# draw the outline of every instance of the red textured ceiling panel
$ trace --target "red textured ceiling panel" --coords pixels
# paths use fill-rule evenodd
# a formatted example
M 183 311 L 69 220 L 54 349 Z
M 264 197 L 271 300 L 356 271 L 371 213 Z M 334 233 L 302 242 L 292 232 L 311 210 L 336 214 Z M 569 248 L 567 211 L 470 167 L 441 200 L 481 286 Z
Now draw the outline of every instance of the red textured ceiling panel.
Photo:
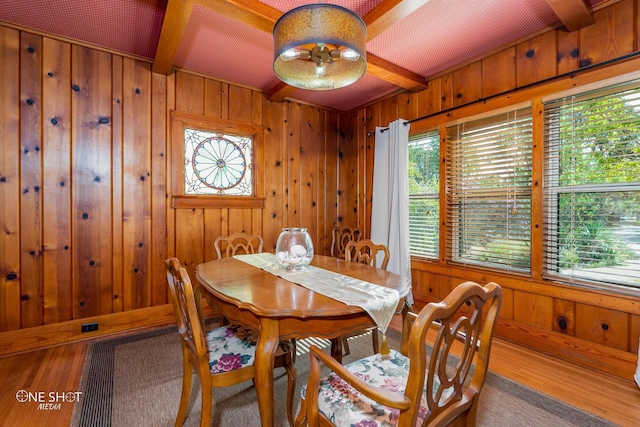
M 31 0 L 27 1 L 9 0 L 0 0 L 0 20 L 14 23 L 23 26 L 119 51 L 150 58 L 154 57 L 166 8 L 167 0 Z
M 255 29 L 202 7 L 194 6 L 190 21 L 181 41 L 174 63 L 178 67 L 202 73 L 229 81 L 235 82 L 253 87 L 265 89 L 273 86 L 279 81 L 272 70 L 273 56 L 273 42 L 271 34 Z
M 411 15 L 397 23 L 388 30 L 367 44 L 368 51 L 423 76 L 428 76 L 449 68 L 537 31 L 557 21 L 556 16 L 545 0 L 495 0 L 489 1 L 467 0 L 431 0 Z
M 340 89 L 325 91 L 295 90 L 297 91 L 291 96 L 317 105 L 321 105 L 341 111 L 350 111 L 358 107 L 373 101 L 400 89 L 396 86 L 369 74 L 365 74 L 359 81 L 352 85 Z

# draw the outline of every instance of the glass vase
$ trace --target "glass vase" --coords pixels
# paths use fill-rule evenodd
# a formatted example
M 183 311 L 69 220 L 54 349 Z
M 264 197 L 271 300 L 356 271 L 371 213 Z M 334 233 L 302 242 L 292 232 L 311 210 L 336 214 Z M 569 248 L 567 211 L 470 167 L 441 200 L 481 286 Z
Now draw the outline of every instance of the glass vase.
M 279 265 L 288 270 L 300 270 L 306 268 L 310 263 L 314 254 L 314 249 L 312 240 L 306 228 L 283 228 L 276 245 L 276 254 Z

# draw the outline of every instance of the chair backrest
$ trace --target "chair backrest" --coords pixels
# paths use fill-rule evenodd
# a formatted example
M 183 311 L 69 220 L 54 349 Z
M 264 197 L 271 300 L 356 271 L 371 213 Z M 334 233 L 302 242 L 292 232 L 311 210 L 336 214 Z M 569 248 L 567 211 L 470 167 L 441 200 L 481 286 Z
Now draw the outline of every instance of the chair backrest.
M 195 366 L 201 363 L 208 365 L 208 355 L 203 326 L 201 320 L 195 298 L 192 284 L 189 276 L 186 270 L 180 264 L 178 258 L 170 258 L 165 261 L 167 281 L 169 286 L 174 308 L 175 315 L 179 333 L 184 349 L 189 352 L 189 356 Z
M 376 244 L 372 241 L 368 239 L 364 239 L 357 242 L 352 241 L 347 243 L 344 250 L 347 261 L 353 261 L 369 265 L 383 269 L 386 269 L 390 256 L 388 248 L 382 244 Z M 384 255 L 382 261 L 378 264 L 378 253 L 382 252 Z
M 426 386 L 427 403 L 430 410 L 424 425 L 447 425 L 460 417 L 465 417 L 472 407 L 477 407 L 477 399 L 483 385 L 487 371 L 493 335 L 502 299 L 502 292 L 500 286 L 492 282 L 483 287 L 473 282 L 465 282 L 457 286 L 442 302 L 427 304 L 416 317 L 407 341 L 402 344 L 402 350 L 411 360 L 408 380 L 405 395 L 413 402 L 419 402 Z M 429 357 L 425 344 L 428 329 L 436 327 L 437 334 Z M 406 425 L 415 425 L 418 412 L 409 410 L 400 417 L 412 417 Z M 452 353 L 454 339 L 461 341 L 462 352 L 459 358 Z M 474 363 L 472 378 L 467 378 Z M 441 386 L 433 387 L 438 380 Z
M 357 228 L 346 226 L 341 227 L 337 227 L 332 230 L 332 235 L 331 256 L 340 258 L 345 259 L 345 247 L 348 242 L 353 241 L 360 241 L 362 237 L 361 231 Z
M 235 233 L 228 236 L 220 236 L 215 239 L 214 246 L 218 259 L 230 257 L 237 254 L 248 254 L 261 253 L 263 250 L 263 238 L 258 234 L 250 235 L 243 233 Z

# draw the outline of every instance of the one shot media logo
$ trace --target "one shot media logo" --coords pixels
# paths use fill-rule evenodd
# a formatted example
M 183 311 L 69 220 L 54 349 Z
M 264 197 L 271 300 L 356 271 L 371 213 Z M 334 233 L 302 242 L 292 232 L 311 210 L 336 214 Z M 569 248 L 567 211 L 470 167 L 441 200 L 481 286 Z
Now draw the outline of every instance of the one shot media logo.
M 18 390 L 15 396 L 17 401 L 21 403 L 38 403 L 37 409 L 42 410 L 60 410 L 63 403 L 74 403 L 80 401 L 82 394 L 80 391 L 67 391 L 63 392 L 55 391 L 51 391 L 47 392 L 43 391 L 34 391 Z

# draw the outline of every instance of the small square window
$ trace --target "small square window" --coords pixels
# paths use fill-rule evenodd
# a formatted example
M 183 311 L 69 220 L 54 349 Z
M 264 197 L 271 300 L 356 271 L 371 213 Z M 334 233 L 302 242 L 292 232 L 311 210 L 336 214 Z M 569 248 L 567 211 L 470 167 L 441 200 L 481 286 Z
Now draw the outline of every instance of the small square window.
M 251 137 L 195 129 L 185 128 L 184 137 L 184 166 L 185 194 L 235 195 L 240 196 L 253 196 L 252 175 L 252 147 L 253 141 Z
M 263 156 L 264 131 L 262 126 L 248 123 L 217 118 L 186 112 L 172 111 L 172 143 L 171 169 L 172 207 L 180 208 L 264 208 L 264 179 L 260 172 Z

